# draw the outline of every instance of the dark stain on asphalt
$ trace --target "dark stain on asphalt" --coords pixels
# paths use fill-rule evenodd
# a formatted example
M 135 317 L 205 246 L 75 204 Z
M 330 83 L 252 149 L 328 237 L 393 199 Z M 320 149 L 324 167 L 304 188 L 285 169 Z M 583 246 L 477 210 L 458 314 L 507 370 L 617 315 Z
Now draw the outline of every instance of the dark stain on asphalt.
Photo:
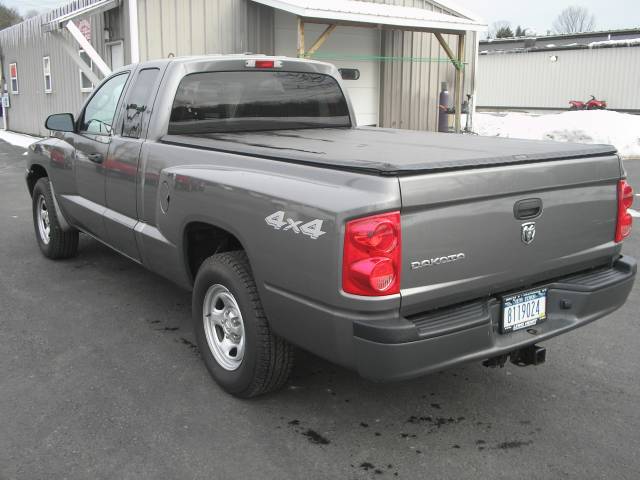
M 460 449 L 461 447 L 460 445 L 456 444 L 455 444 L 451 447 L 454 449 Z
M 360 426 L 364 428 L 368 428 L 369 426 L 368 424 L 364 422 L 360 422 Z
M 436 403 L 431 403 L 430 406 L 436 409 L 441 409 L 441 408 L 440 404 Z
M 294 426 L 296 426 L 300 424 L 300 421 L 297 419 L 296 419 L 289 421 L 288 424 Z
M 505 449 L 503 450 L 510 449 L 519 448 L 530 445 L 534 442 L 530 441 L 523 441 L 518 440 L 514 441 L 511 441 L 503 442 L 499 444 L 494 448 L 499 449 Z
M 377 436 L 381 436 L 381 433 L 379 432 L 375 432 L 374 435 Z
M 437 428 L 439 428 L 444 425 L 458 423 L 465 420 L 465 417 L 444 417 L 422 416 L 410 416 L 406 421 L 406 423 L 416 424 L 427 423 Z
M 307 429 L 306 431 L 302 433 L 303 435 L 307 437 L 310 442 L 314 444 L 325 445 L 331 444 L 330 443 L 330 441 L 322 435 L 311 429 Z
M 363 462 L 360 464 L 360 468 L 366 471 L 372 470 L 376 468 L 375 467 L 372 463 L 368 462 Z
M 185 338 L 181 337 L 180 336 L 179 340 L 181 343 L 189 347 L 193 353 L 199 354 L 199 349 L 197 345 Z
M 178 327 L 165 327 L 161 330 L 166 331 L 176 331 L 180 328 Z

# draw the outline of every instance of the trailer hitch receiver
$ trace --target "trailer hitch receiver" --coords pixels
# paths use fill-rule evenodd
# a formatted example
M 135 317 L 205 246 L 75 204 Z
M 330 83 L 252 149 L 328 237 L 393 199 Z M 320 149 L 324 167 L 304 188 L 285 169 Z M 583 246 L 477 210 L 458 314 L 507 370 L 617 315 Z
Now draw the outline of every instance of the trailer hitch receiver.
M 514 364 L 518 366 L 539 365 L 545 362 L 546 358 L 546 348 L 535 345 L 532 345 L 515 351 L 510 354 L 510 361 Z

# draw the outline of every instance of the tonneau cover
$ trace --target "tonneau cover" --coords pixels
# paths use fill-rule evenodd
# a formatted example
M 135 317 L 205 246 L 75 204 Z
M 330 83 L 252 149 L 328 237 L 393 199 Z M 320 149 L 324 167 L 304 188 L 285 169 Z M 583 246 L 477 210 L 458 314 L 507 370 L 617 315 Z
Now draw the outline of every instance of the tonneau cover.
M 406 174 L 486 167 L 563 159 L 580 158 L 617 153 L 615 147 L 608 145 L 593 145 L 461 135 L 365 127 L 336 129 L 330 128 L 188 135 L 167 135 L 161 138 L 162 142 L 286 161 L 353 170 L 362 170 L 385 175 Z

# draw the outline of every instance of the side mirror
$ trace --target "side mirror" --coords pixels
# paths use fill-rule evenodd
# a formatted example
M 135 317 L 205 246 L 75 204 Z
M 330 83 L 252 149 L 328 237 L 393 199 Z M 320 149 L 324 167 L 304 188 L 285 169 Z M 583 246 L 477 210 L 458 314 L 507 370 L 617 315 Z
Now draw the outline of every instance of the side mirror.
M 48 130 L 66 132 L 75 132 L 75 124 L 73 115 L 69 113 L 62 113 L 60 114 L 55 114 L 51 115 L 47 118 L 45 122 L 45 126 Z

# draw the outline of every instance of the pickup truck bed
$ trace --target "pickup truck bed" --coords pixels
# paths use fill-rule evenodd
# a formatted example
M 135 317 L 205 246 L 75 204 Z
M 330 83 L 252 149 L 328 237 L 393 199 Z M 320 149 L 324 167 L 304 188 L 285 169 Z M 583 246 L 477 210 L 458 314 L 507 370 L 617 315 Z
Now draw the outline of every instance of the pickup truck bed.
M 357 128 L 330 128 L 231 133 L 219 133 L 188 135 L 166 135 L 160 140 L 166 143 L 285 161 L 374 173 L 382 175 L 401 175 L 521 164 L 535 162 L 582 158 L 615 154 L 616 150 L 610 145 L 591 145 L 530 140 L 506 139 L 468 135 L 455 137 L 455 142 L 445 135 L 434 133 L 378 128 L 361 127 Z

